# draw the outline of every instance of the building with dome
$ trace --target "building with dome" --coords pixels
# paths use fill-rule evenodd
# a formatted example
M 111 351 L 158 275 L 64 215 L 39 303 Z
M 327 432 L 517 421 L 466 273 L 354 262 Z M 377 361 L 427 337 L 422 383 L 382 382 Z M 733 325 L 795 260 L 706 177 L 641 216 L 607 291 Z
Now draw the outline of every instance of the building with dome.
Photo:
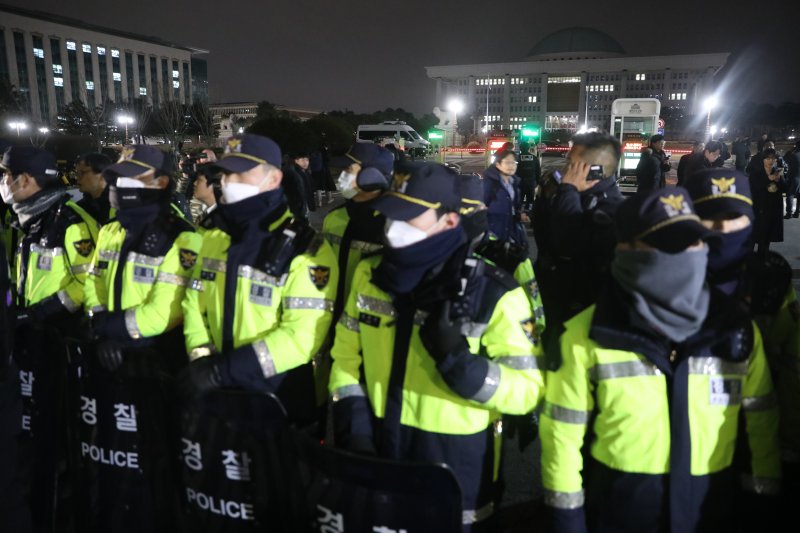
M 514 62 L 426 67 L 428 77 L 436 81 L 436 105 L 445 110 L 452 99 L 464 102 L 463 116 L 472 117 L 475 130 L 519 129 L 523 124 L 538 123 L 545 130 L 578 130 L 583 126 L 609 129 L 611 104 L 616 98 L 656 98 L 678 115 L 703 113 L 702 102 L 712 91 L 713 76 L 725 65 L 730 53 L 654 56 L 628 56 L 622 46 L 611 36 L 595 29 L 580 27 L 573 27 L 556 31 L 544 37 L 533 46 L 524 60 Z

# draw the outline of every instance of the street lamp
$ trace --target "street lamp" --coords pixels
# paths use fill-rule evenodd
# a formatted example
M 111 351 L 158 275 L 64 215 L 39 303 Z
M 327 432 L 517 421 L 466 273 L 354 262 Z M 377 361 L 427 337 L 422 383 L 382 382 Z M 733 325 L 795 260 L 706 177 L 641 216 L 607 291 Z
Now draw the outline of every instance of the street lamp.
M 38 130 L 41 134 L 45 134 L 49 133 L 49 129 L 46 127 L 42 127 L 38 128 Z
M 20 130 L 23 130 L 27 128 L 27 126 L 25 122 L 19 121 L 13 121 L 8 123 L 9 127 L 13 129 L 16 129 L 17 136 L 18 138 L 20 134 Z
M 716 97 L 712 95 L 707 98 L 704 102 L 704 107 L 707 112 L 707 117 L 705 134 L 709 141 L 712 139 L 710 137 L 711 133 L 711 125 L 710 123 L 711 111 L 717 106 L 718 102 Z
M 712 137 L 717 134 L 718 129 L 716 125 L 712 125 L 710 128 L 710 132 Z
M 464 104 L 461 100 L 457 99 L 453 99 L 448 103 L 448 108 L 454 115 L 453 126 L 452 124 L 453 132 L 453 140 L 452 145 L 455 146 L 455 142 L 457 130 L 457 115 L 462 112 L 464 108 Z
M 120 115 L 117 119 L 118 123 L 124 124 L 125 128 L 125 140 L 123 144 L 128 145 L 128 126 L 134 122 L 133 118 L 127 115 Z

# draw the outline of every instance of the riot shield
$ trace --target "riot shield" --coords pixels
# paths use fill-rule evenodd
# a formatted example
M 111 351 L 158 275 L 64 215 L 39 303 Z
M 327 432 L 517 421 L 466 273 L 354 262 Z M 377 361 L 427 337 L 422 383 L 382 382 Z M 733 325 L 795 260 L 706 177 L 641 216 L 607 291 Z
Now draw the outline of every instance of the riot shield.
M 292 511 L 294 516 L 296 531 L 379 532 L 385 533 L 405 531 L 446 533 L 462 531 L 461 495 L 458 483 L 450 469 L 443 465 L 399 462 L 358 455 L 321 445 L 300 432 L 291 431 L 289 440 L 293 451 L 296 473 L 292 480 Z
M 179 479 L 177 415 L 172 395 L 173 387 L 169 375 L 163 372 L 158 353 L 126 353 L 125 363 L 116 372 L 108 372 L 97 365 L 94 357 L 88 357 L 84 368 L 82 392 L 80 396 L 80 452 L 83 463 L 81 491 L 85 500 L 85 515 L 82 521 L 86 531 L 125 533 L 142 533 L 175 531 L 179 524 Z
M 278 399 L 272 394 L 259 394 L 225 389 L 211 392 L 184 409 L 182 420 L 181 448 L 183 465 L 183 494 L 186 530 L 195 533 L 244 533 L 258 531 L 287 531 L 285 515 L 288 502 L 285 489 L 287 471 L 282 445 L 282 434 L 287 425 L 286 412 Z

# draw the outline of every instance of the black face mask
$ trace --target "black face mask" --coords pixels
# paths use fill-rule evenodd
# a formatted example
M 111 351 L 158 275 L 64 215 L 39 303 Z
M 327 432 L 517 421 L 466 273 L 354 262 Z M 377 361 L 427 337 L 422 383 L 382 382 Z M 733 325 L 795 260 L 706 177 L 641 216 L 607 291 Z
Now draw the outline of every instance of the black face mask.
M 752 249 L 751 237 L 752 233 L 752 226 L 747 226 L 749 227 L 733 232 L 721 234 L 718 239 L 709 241 L 708 268 L 709 272 L 717 272 L 736 267 L 742 263 Z
M 116 208 L 121 211 L 128 209 L 132 209 L 165 201 L 169 197 L 167 189 L 131 188 L 119 188 L 115 186 L 111 186 L 109 193 L 109 198 L 111 206 Z
M 461 224 L 467 236 L 468 241 L 470 241 L 489 231 L 488 218 L 488 212 L 486 209 L 482 209 L 468 216 L 462 217 Z

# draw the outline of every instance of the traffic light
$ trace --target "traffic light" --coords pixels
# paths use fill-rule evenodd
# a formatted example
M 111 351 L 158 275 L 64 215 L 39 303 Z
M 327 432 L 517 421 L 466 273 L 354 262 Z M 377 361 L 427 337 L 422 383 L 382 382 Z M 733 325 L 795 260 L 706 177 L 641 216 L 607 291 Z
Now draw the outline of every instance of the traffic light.
M 443 140 L 443 132 L 439 130 L 432 130 L 428 132 L 428 139 L 431 141 L 437 140 L 439 141 Z
M 541 132 L 540 126 L 534 124 L 529 125 L 524 125 L 521 130 L 521 137 L 524 139 L 538 139 L 540 136 L 540 130 Z

